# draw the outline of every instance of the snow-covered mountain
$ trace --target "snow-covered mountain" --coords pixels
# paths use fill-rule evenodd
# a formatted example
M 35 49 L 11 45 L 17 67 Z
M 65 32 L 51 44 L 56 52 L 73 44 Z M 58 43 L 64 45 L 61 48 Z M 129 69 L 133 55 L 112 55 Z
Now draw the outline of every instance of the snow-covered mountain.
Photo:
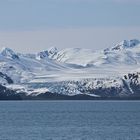
M 64 49 L 60 51 L 59 51 L 54 55 L 49 58 L 62 62 L 70 64 L 75 64 L 80 65 L 85 67 L 88 66 L 100 66 L 104 64 L 116 65 L 118 62 L 119 66 L 120 64 L 125 65 L 126 63 L 126 65 L 139 63 L 140 61 L 139 56 L 140 58 L 140 43 L 138 40 L 134 39 L 129 41 L 125 40 L 114 46 L 101 51 L 93 51 L 89 49 L 73 48 Z
M 72 96 L 77 95 L 89 95 L 93 97 L 108 96 L 121 96 L 132 95 L 137 94 L 139 90 L 140 80 L 139 76 L 140 66 L 140 41 L 135 39 L 133 40 L 125 40 L 113 46 L 103 50 L 99 51 L 92 51 L 91 49 L 71 48 L 60 50 L 54 47 L 36 54 L 25 54 L 17 53 L 12 50 L 8 48 L 3 48 L 0 53 L 0 84 L 3 90 L 1 92 L 7 91 L 11 90 L 15 95 L 23 95 L 23 93 L 27 96 L 38 96 L 43 95 L 49 93 L 55 94 Z

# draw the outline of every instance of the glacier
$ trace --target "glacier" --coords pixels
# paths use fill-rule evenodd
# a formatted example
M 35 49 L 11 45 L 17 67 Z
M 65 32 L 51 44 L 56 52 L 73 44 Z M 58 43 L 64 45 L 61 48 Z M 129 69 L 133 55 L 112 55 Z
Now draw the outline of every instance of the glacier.
M 15 52 L 9 48 L 3 48 L 0 52 L 0 85 L 2 86 L 1 95 L 6 90 L 11 92 L 15 95 L 22 95 L 35 97 L 42 95 L 46 95 L 47 93 L 63 95 L 69 96 L 82 95 L 87 95 L 93 97 L 120 97 L 139 96 L 140 78 L 140 41 L 136 39 L 131 40 L 125 40 L 111 47 L 98 51 L 94 51 L 90 49 L 74 48 L 68 48 L 60 50 L 54 47 L 48 49 L 44 51 L 33 54 L 24 54 Z

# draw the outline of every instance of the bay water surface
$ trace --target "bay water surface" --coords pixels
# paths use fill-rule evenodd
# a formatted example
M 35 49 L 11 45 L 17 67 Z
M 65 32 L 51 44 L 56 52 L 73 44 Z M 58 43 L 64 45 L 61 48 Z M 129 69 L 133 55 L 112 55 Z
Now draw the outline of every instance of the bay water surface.
M 0 140 L 140 140 L 140 101 L 0 101 Z

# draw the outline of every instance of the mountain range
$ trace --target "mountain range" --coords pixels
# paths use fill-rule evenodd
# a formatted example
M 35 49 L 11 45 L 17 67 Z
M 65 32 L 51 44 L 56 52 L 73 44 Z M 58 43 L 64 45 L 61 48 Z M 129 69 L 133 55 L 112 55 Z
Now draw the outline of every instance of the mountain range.
M 15 52 L 9 48 L 3 48 L 0 52 L 0 99 L 84 99 L 117 98 L 121 99 L 126 98 L 131 98 L 139 99 L 140 95 L 140 41 L 136 39 L 131 40 L 125 40 L 111 47 L 98 51 L 94 51 L 90 49 L 74 48 L 68 48 L 60 50 L 54 47 L 48 49 L 44 51 L 34 54 L 24 54 Z

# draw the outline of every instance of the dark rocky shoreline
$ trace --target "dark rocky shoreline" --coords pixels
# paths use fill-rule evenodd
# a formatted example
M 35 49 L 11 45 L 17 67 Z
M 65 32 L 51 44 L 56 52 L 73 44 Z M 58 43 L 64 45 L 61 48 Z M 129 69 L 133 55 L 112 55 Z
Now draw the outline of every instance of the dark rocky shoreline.
M 63 95 L 52 93 L 41 94 L 37 96 L 25 96 L 25 94 L 23 93 L 19 94 L 16 94 L 7 96 L 1 95 L 0 96 L 0 100 L 140 100 L 140 96 L 138 94 L 137 96 L 135 95 L 136 96 L 132 95 L 123 97 L 95 97 L 87 95 L 79 95 L 71 96 Z

